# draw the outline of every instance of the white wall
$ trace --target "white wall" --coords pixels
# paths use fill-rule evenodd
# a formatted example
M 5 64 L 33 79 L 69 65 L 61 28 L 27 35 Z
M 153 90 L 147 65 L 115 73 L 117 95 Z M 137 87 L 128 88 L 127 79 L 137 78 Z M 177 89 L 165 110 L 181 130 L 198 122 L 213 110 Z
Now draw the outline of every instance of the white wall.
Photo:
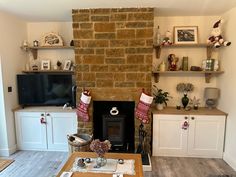
M 217 78 L 213 77 L 209 83 L 205 83 L 205 78 L 203 74 L 196 75 L 188 74 L 182 75 L 184 74 L 174 75 L 160 75 L 159 84 L 158 82 L 157 86 L 165 91 L 168 91 L 173 98 L 168 102 L 168 106 L 172 106 L 181 105 L 181 99 L 183 95 L 182 93 L 177 93 L 176 89 L 176 85 L 181 82 L 190 82 L 195 86 L 194 91 L 188 94 L 191 99 L 194 96 L 200 98 L 201 104 L 200 106 L 205 106 L 205 101 L 203 96 L 205 87 L 215 87 Z M 205 43 L 209 36 L 213 25 L 219 18 L 218 16 L 177 16 L 175 17 L 155 17 L 154 21 L 154 25 L 156 28 L 159 24 L 161 34 L 163 37 L 168 29 L 173 35 L 173 26 L 198 26 L 198 31 L 199 43 Z M 192 66 L 201 66 L 202 60 L 206 59 L 206 48 L 163 48 L 161 51 L 161 55 L 159 59 L 156 59 L 155 54 L 153 62 L 154 66 L 154 71 L 160 63 L 164 60 L 167 66 L 168 63 L 167 60 L 168 55 L 172 53 L 176 55 L 179 59 L 178 65 L 180 66 L 182 61 L 183 56 L 188 56 L 189 68 Z M 217 50 L 213 52 L 212 58 L 219 59 Z
M 70 46 L 70 42 L 73 38 L 72 22 L 40 22 L 36 23 L 29 23 L 27 24 L 28 36 L 28 40 L 31 46 L 34 40 L 38 40 L 39 42 L 43 35 L 44 35 L 50 32 L 54 32 L 60 35 L 64 41 L 64 45 Z M 74 61 L 74 52 L 73 50 L 69 50 L 63 49 L 64 50 L 59 49 L 55 50 L 51 50 L 47 49 L 48 50 L 38 50 L 38 62 L 40 65 L 41 60 L 50 60 L 51 62 L 51 66 L 54 66 L 58 60 L 62 61 L 62 62 L 66 60 L 67 59 Z M 32 61 L 32 56 L 30 56 L 30 61 Z
M 236 25 L 235 21 L 236 15 L 236 8 L 234 8 L 229 11 L 223 15 L 223 18 L 225 22 L 223 26 L 224 28 L 224 38 L 231 41 L 232 42 L 231 46 L 222 49 L 221 51 L 222 65 L 225 69 L 225 73 L 219 78 L 218 83 L 219 86 L 221 90 L 221 95 L 219 107 L 227 113 L 228 113 L 226 131 L 226 136 L 225 147 L 224 160 L 229 164 L 236 170 L 236 142 L 235 138 L 236 132 L 236 111 L 235 107 L 236 103 L 236 93 L 235 95 L 236 87 L 236 76 L 235 78 L 236 72 L 235 68 L 236 64 L 236 54 L 235 50 L 236 44 Z
M 25 65 L 27 55 L 20 48 L 22 42 L 27 36 L 26 23 L 22 21 L 16 17 L 2 12 L 0 12 L 0 17 L 1 25 L 0 32 L 1 36 L 0 45 L 0 49 L 2 72 L 0 75 L 2 75 L 2 91 L 0 88 L 1 93 L 4 97 L 4 103 L 0 105 L 1 116 L 0 121 L 1 130 L 0 139 L 4 142 L 0 142 L 0 155 L 8 155 L 15 151 L 16 147 L 15 130 L 14 117 L 12 109 L 18 106 L 17 92 L 16 81 L 16 74 L 21 72 Z M 8 92 L 7 89 L 8 85 L 12 87 L 12 92 Z

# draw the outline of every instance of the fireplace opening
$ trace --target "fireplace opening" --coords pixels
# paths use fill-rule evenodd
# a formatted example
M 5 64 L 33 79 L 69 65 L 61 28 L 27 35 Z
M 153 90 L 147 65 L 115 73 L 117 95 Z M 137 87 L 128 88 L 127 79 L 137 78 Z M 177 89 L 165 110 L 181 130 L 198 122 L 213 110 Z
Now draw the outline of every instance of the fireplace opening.
M 97 139 L 103 140 L 103 141 L 107 139 L 111 142 L 112 146 L 111 151 L 116 152 L 134 152 L 134 109 L 135 103 L 130 101 L 94 101 L 93 104 L 93 117 L 94 123 L 93 121 L 94 138 Z

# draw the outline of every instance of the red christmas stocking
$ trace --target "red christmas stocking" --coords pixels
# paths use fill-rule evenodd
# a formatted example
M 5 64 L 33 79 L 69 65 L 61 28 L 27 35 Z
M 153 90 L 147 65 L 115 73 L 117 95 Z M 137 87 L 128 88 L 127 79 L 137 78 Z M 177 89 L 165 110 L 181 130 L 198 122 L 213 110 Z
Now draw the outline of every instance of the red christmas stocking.
M 151 104 L 153 100 L 153 97 L 146 94 L 142 92 L 142 94 L 141 94 L 139 102 L 136 107 L 135 114 L 136 118 L 137 118 L 143 123 L 149 123 L 148 111 L 149 111 Z
M 89 121 L 89 117 L 88 110 L 89 104 L 91 100 L 91 97 L 89 91 L 83 91 L 81 94 L 81 96 L 79 104 L 77 107 L 77 112 L 76 110 L 78 118 L 82 119 L 84 122 L 88 122 Z

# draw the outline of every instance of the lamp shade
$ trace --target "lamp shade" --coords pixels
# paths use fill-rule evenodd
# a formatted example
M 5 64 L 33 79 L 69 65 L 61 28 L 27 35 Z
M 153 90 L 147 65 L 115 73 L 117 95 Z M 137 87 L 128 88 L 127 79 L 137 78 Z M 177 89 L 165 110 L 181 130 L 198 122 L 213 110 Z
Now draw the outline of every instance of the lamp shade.
M 219 89 L 217 88 L 210 87 L 206 87 L 204 93 L 206 99 L 218 99 L 219 97 Z

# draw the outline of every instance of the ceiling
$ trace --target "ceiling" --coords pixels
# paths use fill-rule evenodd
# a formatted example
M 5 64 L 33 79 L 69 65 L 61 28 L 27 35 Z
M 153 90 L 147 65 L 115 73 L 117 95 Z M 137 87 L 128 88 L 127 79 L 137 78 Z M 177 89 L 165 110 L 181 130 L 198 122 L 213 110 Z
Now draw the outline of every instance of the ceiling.
M 71 9 L 103 8 L 107 8 L 138 7 L 156 7 L 156 15 L 163 16 L 183 16 L 188 15 L 192 16 L 201 15 L 220 15 L 230 9 L 236 6 L 236 0 L 0 0 L 0 11 L 11 13 L 20 17 L 30 22 L 51 21 L 71 21 Z

